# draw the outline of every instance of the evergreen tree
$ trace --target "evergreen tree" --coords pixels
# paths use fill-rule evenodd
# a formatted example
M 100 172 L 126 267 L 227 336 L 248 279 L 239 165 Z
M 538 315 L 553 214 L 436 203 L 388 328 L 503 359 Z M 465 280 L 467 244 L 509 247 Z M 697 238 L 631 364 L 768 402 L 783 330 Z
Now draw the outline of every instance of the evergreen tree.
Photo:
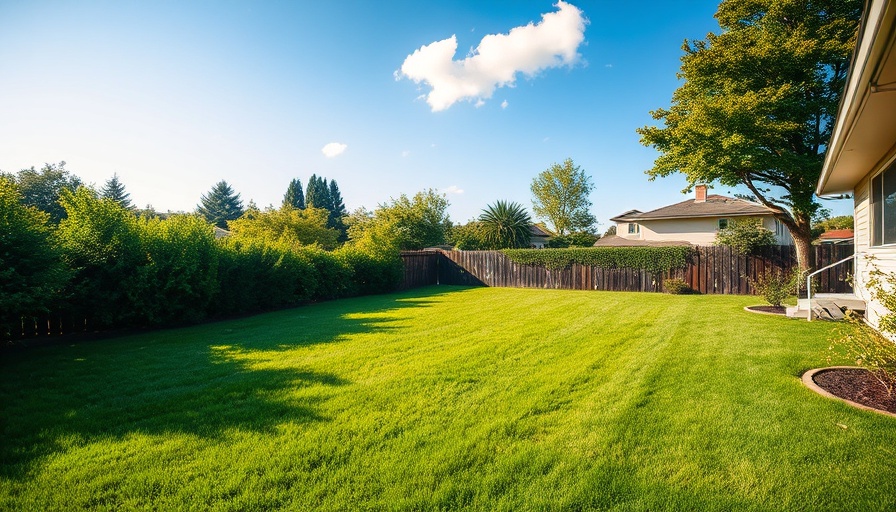
M 305 209 L 305 196 L 302 189 L 302 185 L 300 179 L 292 179 L 284 196 L 283 203 L 284 207 L 288 206 L 297 209 Z
M 117 202 L 126 209 L 133 209 L 133 206 L 129 198 L 129 193 L 126 192 L 124 186 L 119 179 L 116 172 L 105 184 L 101 191 L 101 197 L 111 199 Z
M 507 202 L 499 200 L 493 205 L 488 205 L 483 211 L 479 218 L 484 241 L 492 249 L 518 248 L 529 247 L 531 234 L 531 219 L 521 204 L 514 202 Z
M 209 221 L 219 227 L 227 229 L 227 221 L 239 218 L 244 213 L 242 202 L 239 195 L 223 180 L 215 185 L 209 192 L 201 197 L 201 202 L 197 207 L 197 212 Z
M 330 211 L 328 226 L 339 231 L 339 241 L 344 243 L 347 239 L 347 231 L 343 219 L 347 215 L 347 211 L 337 184 L 335 180 L 329 182 L 329 197 L 332 208 Z
M 330 190 L 326 179 L 312 175 L 307 185 L 305 197 L 306 207 L 313 208 L 321 208 L 332 212 L 332 201 L 330 197 Z

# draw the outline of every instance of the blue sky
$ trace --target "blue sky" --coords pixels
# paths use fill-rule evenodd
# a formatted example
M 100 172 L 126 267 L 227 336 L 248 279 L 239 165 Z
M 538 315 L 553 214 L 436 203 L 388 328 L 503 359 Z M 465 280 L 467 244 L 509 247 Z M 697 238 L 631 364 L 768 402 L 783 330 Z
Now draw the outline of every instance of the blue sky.
M 676 87 L 682 40 L 700 38 L 719 29 L 713 17 L 718 2 L 700 0 L 640 2 L 598 1 L 505 1 L 435 2 L 405 1 L 257 2 L 100 2 L 0 1 L 0 170 L 8 172 L 63 160 L 71 172 L 99 186 L 117 172 L 137 206 L 152 204 L 157 210 L 193 210 L 201 195 L 223 178 L 247 201 L 278 206 L 291 178 L 306 180 L 313 173 L 337 180 L 348 208 L 373 207 L 394 197 L 431 188 L 447 193 L 454 222 L 468 221 L 496 199 L 516 201 L 531 209 L 530 182 L 539 172 L 570 157 L 594 179 L 593 212 L 605 230 L 611 217 L 633 208 L 644 211 L 686 199 L 683 175 L 649 181 L 643 171 L 651 167 L 656 152 L 639 144 L 635 128 L 653 123 L 649 110 L 667 106 Z M 851 201 L 824 202 L 836 214 L 851 213 Z M 453 35 L 458 49 L 452 60 L 448 46 Z M 462 64 L 488 35 L 476 58 Z M 576 15 L 585 20 L 577 39 Z M 715 193 L 733 192 L 716 186 Z

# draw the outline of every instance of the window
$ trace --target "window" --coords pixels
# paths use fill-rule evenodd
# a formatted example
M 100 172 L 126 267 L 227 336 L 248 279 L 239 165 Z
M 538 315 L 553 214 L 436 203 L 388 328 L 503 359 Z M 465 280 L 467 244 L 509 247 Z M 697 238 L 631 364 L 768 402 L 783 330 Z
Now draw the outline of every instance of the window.
M 719 230 L 726 229 L 728 226 L 728 219 L 723 218 L 718 220 L 718 228 Z
M 776 219 L 775 220 L 775 235 L 780 238 L 784 236 L 784 226 L 782 222 Z
M 635 223 L 629 223 L 628 226 L 628 233 L 631 234 L 635 234 L 639 233 L 639 224 Z
M 876 246 L 892 244 L 896 244 L 896 162 L 883 172 L 871 179 L 870 211 L 871 217 L 871 245 Z

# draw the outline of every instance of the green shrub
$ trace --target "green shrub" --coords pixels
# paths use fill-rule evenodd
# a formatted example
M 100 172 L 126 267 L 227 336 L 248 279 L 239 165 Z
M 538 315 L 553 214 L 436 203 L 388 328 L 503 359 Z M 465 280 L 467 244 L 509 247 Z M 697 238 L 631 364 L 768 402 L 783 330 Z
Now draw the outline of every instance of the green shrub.
M 381 254 L 373 255 L 347 246 L 337 250 L 335 254 L 351 269 L 351 277 L 353 293 L 362 295 L 383 293 L 387 293 L 395 290 L 402 278 L 404 270 L 401 258 L 396 254 Z
M 559 235 L 551 238 L 547 243 L 547 247 L 552 248 L 583 247 L 592 247 L 594 244 L 600 237 L 594 234 L 586 232 L 577 232 L 564 235 Z
M 668 278 L 663 280 L 663 288 L 666 293 L 679 295 L 680 294 L 690 294 L 695 292 L 684 279 L 678 278 Z
M 780 307 L 785 299 L 791 294 L 794 287 L 794 274 L 789 273 L 781 270 L 767 270 L 766 272 L 759 274 L 756 279 L 748 279 L 755 291 L 759 294 L 772 306 Z
M 755 252 L 762 247 L 773 245 L 776 243 L 775 235 L 769 230 L 763 227 L 761 219 L 753 218 L 729 221 L 728 226 L 718 231 L 715 244 L 730 246 L 735 251 L 740 254 L 750 254 Z
M 693 250 L 691 246 L 673 246 L 671 247 L 603 247 L 535 250 L 529 249 L 509 249 L 502 251 L 510 260 L 518 264 L 543 266 L 549 269 L 565 269 L 574 263 L 582 265 L 606 268 L 627 268 L 645 270 L 657 274 L 686 267 Z
M 142 249 L 147 256 L 147 262 L 136 269 L 136 279 L 127 292 L 130 302 L 137 313 L 139 322 L 145 324 L 166 324 L 199 321 L 206 317 L 212 301 L 218 290 L 218 272 L 219 250 L 216 244 L 212 227 L 202 218 L 192 215 L 177 215 L 164 220 L 153 218 L 139 219 L 138 224 Z
M 27 207 L 22 202 L 22 195 L 13 181 L 0 175 L 0 337 L 8 336 L 14 328 L 18 328 L 21 316 L 47 313 L 70 276 L 62 262 L 60 252 L 53 239 L 48 224 L 50 216 L 34 207 Z
M 847 361 L 865 368 L 887 389 L 887 393 L 891 396 L 896 386 L 896 343 L 886 337 L 859 318 L 852 311 L 847 311 L 846 321 L 837 329 L 829 347 L 828 361 Z

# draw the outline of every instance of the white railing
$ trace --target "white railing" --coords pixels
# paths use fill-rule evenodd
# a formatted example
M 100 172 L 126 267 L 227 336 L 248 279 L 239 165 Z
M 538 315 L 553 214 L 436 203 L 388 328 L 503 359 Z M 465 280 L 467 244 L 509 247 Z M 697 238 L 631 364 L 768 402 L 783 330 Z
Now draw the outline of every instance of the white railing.
M 826 266 L 807 275 L 806 279 L 807 299 L 808 307 L 807 316 L 807 320 L 811 322 L 813 314 L 812 301 L 811 280 L 813 276 L 838 265 L 848 261 L 853 260 L 858 256 L 858 253 L 854 253 L 853 255 Z M 854 263 L 853 272 L 855 272 L 856 266 Z

